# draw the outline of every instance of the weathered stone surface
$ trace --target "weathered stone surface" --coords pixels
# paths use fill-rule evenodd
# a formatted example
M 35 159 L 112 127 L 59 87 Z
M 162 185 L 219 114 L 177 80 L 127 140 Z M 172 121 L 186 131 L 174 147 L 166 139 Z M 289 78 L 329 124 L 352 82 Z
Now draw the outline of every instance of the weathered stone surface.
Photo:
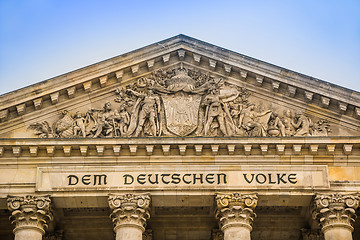
M 114 239 L 114 229 L 109 218 L 110 213 L 116 226 L 116 239 L 201 240 L 230 238 L 250 239 L 250 232 L 253 240 L 265 239 L 270 240 L 301 239 L 301 228 L 313 228 L 312 232 L 302 238 L 319 238 L 314 232 L 319 226 L 309 220 L 309 209 L 313 196 L 332 196 L 337 193 L 347 196 L 360 192 L 360 103 L 360 94 L 352 91 L 181 35 L 146 47 L 4 95 L 0 96 L 0 239 L 14 239 L 8 216 L 7 203 L 8 195 L 50 194 L 55 207 L 56 224 L 30 204 L 31 211 L 24 211 L 11 218 L 36 224 L 42 223 L 48 225 L 47 239 L 61 238 L 51 233 L 63 231 L 63 238 L 69 240 Z M 360 239 L 359 224 L 348 205 L 342 209 L 341 201 L 335 204 L 331 200 L 328 207 L 319 207 L 316 219 L 329 226 L 324 239 L 351 239 L 351 230 L 353 226 L 353 239 Z M 218 208 L 214 196 L 227 195 L 230 200 L 237 191 L 238 200 L 256 191 L 258 206 L 255 210 L 240 200 Z M 41 239 L 45 225 L 17 232 L 16 240 Z M 151 206 L 139 207 L 134 200 L 144 192 L 151 194 Z M 224 232 L 211 233 L 218 223 L 225 228 Z M 145 222 L 153 232 L 144 232 Z M 109 194 L 114 194 L 111 204 L 107 201 Z M 218 213 L 220 223 L 214 217 L 214 212 Z

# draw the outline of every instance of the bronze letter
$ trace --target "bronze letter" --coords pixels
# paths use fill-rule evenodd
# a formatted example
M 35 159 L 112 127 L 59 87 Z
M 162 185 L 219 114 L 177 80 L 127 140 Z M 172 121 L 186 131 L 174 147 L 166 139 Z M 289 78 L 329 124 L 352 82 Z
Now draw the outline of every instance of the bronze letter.
M 101 175 L 94 175 L 94 184 L 92 185 L 98 185 L 102 185 L 102 177 L 104 180 L 104 185 L 108 184 L 107 183 L 107 175 L 103 174 Z M 97 184 L 97 180 L 98 180 L 98 184 Z
M 289 174 L 288 179 L 289 182 L 293 184 L 296 184 L 297 182 L 296 178 L 296 174 Z
M 260 184 L 264 184 L 266 181 L 266 176 L 265 175 L 260 173 L 261 174 L 257 174 L 256 177 L 256 181 Z M 259 176 L 262 176 L 263 177 L 263 181 L 261 183 L 259 180 Z
M 149 174 L 148 177 L 149 182 L 152 184 L 158 184 L 159 183 L 158 180 L 158 174 L 155 174 L 155 176 L 156 180 L 154 181 L 151 180 L 151 178 L 152 174 Z
M 172 179 L 171 183 L 175 184 L 179 184 L 181 180 L 180 178 L 180 174 L 176 174 L 176 173 L 172 175 Z
M 124 184 L 129 185 L 133 183 L 134 179 L 132 175 L 127 174 L 123 176 L 124 178 Z M 131 182 L 128 182 L 128 180 L 129 178 Z
M 200 177 L 196 177 L 196 175 L 194 172 L 193 177 L 193 184 L 197 183 L 196 182 L 196 180 L 200 180 L 200 183 L 203 184 L 203 174 L 200 174 Z
M 189 184 L 192 182 L 190 181 L 186 181 L 185 178 L 187 176 L 191 176 L 191 174 L 184 174 L 182 178 L 184 183 Z
M 147 175 L 143 174 L 139 174 L 137 178 L 138 183 L 143 184 L 145 184 L 145 176 Z
M 222 175 L 223 177 L 223 181 L 225 185 L 227 182 L 227 178 L 226 180 L 227 175 L 222 173 L 221 174 L 217 174 L 218 180 L 217 184 L 220 184 L 221 183 L 220 178 Z
M 277 174 L 278 182 L 279 185 L 281 180 L 284 184 L 288 183 L 282 179 L 282 178 L 286 176 L 286 174 L 282 174 L 280 177 L 280 174 Z
M 164 177 L 170 176 L 170 174 L 161 174 L 162 178 L 162 182 L 165 184 L 169 184 L 170 182 L 171 181 L 166 181 L 165 182 Z
M 79 181 L 77 176 L 75 175 L 70 175 L 67 177 L 69 180 L 68 186 L 69 185 L 76 185 L 78 182 Z M 72 179 L 74 178 L 76 182 L 74 183 L 72 183 Z
M 90 183 L 90 179 L 91 175 L 84 175 L 82 178 L 82 183 L 85 185 L 89 185 Z
M 271 178 L 272 174 L 271 173 L 267 174 L 269 175 L 269 184 L 275 184 L 277 182 L 272 182 Z
M 251 180 L 248 180 L 247 175 L 248 174 L 243 174 L 244 178 L 249 184 L 253 181 L 254 177 L 254 174 L 251 174 Z
M 207 174 L 205 180 L 206 178 L 206 180 L 209 184 L 213 184 L 215 182 L 214 178 L 214 174 Z

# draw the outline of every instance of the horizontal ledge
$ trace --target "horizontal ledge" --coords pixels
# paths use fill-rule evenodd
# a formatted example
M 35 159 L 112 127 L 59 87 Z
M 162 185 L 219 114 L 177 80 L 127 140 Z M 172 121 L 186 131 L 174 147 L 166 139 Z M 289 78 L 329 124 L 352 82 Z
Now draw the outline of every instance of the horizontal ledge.
M 158 145 L 167 144 L 183 144 L 187 145 L 196 144 L 233 144 L 237 145 L 256 144 L 318 144 L 322 145 L 327 144 L 360 144 L 360 136 L 341 136 L 335 137 L 330 137 L 254 137 L 250 138 L 246 137 L 144 137 L 138 138 L 134 137 L 130 138 L 14 138 L 0 139 L 0 146 L 20 146 L 24 145 L 28 146 L 41 145 L 45 146 L 50 145 L 60 146 L 65 145 L 129 145 L 133 144 L 140 145 L 147 145 L 154 144 Z

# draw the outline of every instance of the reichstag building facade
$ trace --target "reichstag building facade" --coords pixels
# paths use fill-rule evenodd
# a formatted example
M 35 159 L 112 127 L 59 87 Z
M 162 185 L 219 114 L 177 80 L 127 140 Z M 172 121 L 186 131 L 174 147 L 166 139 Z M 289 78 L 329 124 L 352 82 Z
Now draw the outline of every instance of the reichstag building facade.
M 178 35 L 160 42 L 0 96 L 0 239 L 5 240 L 214 240 L 342 240 L 360 239 L 359 201 L 360 197 L 360 93 L 295 72 L 182 35 Z

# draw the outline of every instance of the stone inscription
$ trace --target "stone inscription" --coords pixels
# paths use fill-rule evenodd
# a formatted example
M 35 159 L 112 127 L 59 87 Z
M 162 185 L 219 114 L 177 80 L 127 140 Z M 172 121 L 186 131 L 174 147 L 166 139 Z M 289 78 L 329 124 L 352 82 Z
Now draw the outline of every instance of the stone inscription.
M 187 173 L 183 174 L 177 173 L 147 174 L 143 173 L 138 175 L 128 174 L 123 174 L 123 185 L 128 185 L 139 184 L 143 185 L 148 184 L 154 185 L 165 184 L 173 184 L 177 185 L 182 183 L 187 184 L 227 184 L 227 174 L 221 173 L 216 174 L 212 173 L 205 174 Z M 246 183 L 250 184 L 254 182 L 258 184 L 297 184 L 297 173 L 286 174 L 288 173 L 264 173 L 252 174 L 244 173 L 242 176 Z M 72 186 L 80 184 L 89 185 L 107 185 L 107 174 L 88 174 L 83 176 L 73 175 L 68 175 L 68 186 Z
M 115 189 L 119 190 L 124 189 L 138 189 L 142 190 L 161 189 L 247 189 L 267 188 L 271 189 L 310 188 L 329 188 L 328 174 L 326 166 L 277 166 L 275 171 L 271 166 L 233 166 L 218 168 L 220 167 L 203 167 L 201 168 L 192 166 L 186 167 L 182 166 L 171 169 L 167 167 L 151 166 L 140 171 L 141 167 L 120 167 L 106 168 L 86 167 L 53 169 L 39 168 L 37 186 L 38 191 L 64 190 L 69 189 L 88 190 Z

